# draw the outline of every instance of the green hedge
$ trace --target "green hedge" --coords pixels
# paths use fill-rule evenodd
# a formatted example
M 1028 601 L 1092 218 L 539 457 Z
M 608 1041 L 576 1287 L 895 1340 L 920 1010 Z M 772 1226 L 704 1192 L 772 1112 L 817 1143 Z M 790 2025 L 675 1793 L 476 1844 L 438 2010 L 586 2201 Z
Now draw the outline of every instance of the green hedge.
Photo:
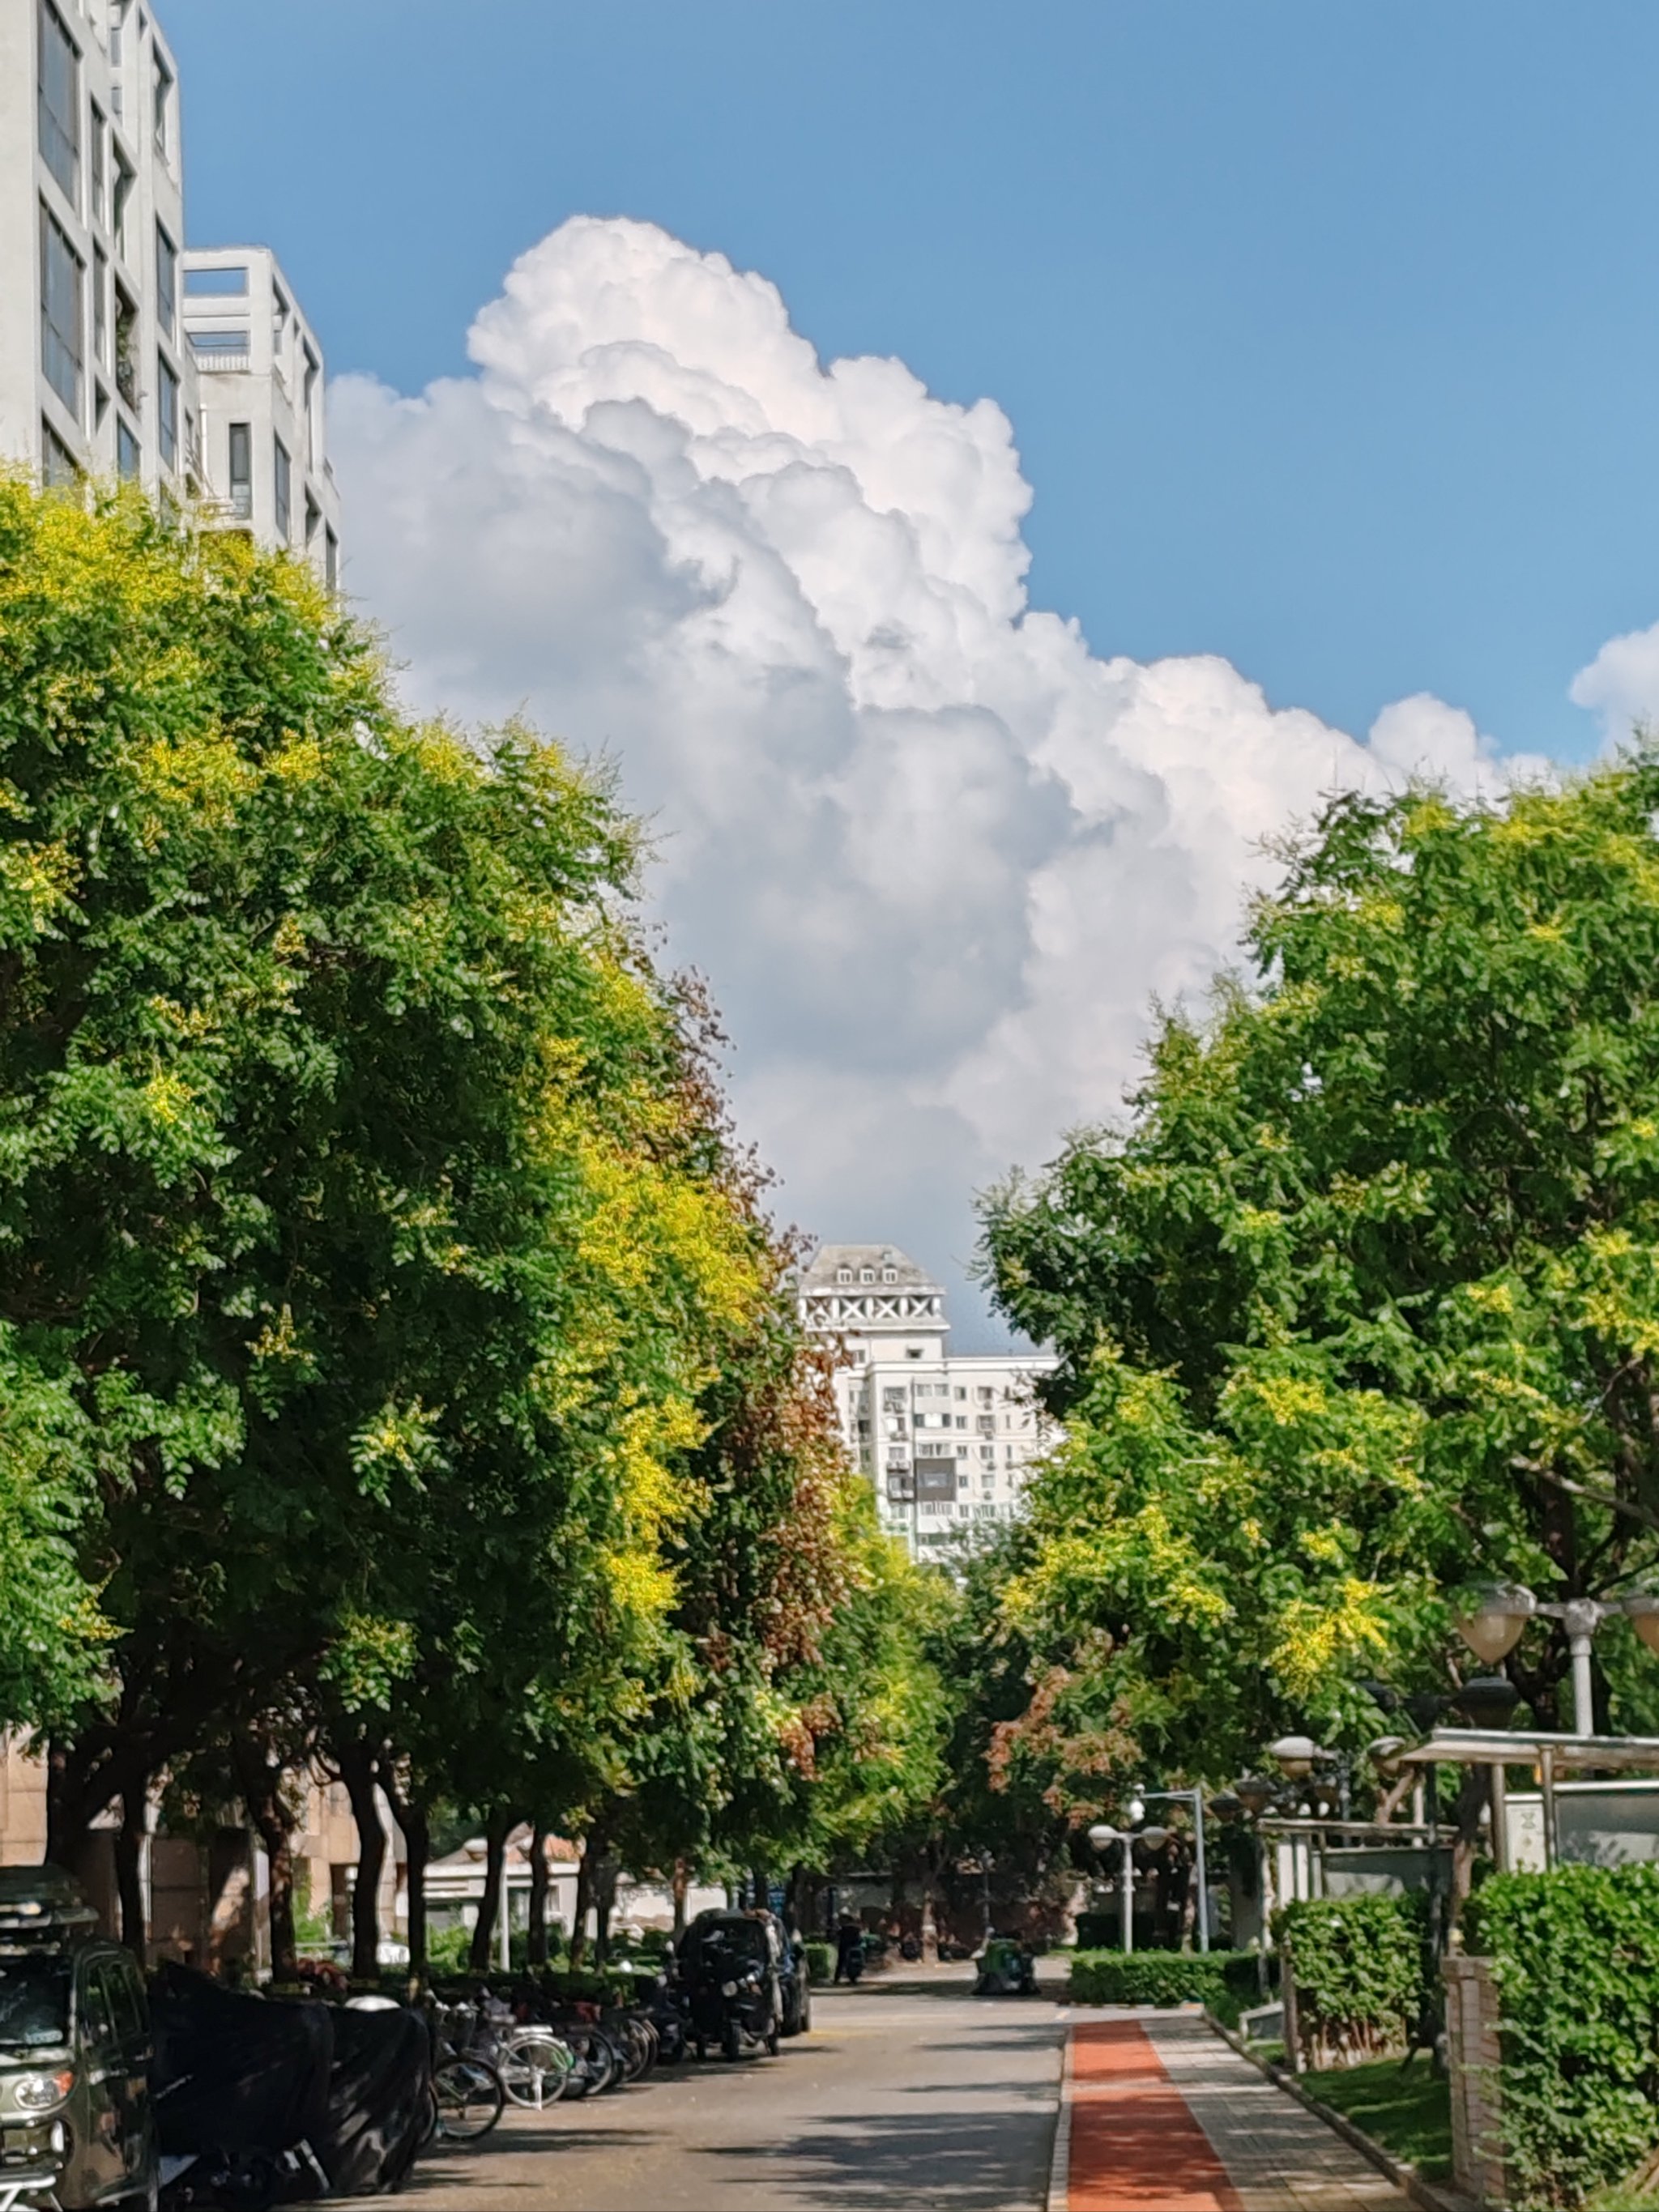
M 1628 2175 L 1659 2142 L 1659 1864 L 1642 1863 L 1609 1869 L 1566 1865 L 1546 1874 L 1492 1876 L 1474 1896 L 1465 1916 L 1466 1948 L 1491 1957 L 1499 1993 L 1504 2148 L 1522 2204 L 1577 2208 L 1592 2191 Z
M 1402 1896 L 1370 1895 L 1292 1903 L 1273 1916 L 1274 1936 L 1294 1980 L 1297 2035 L 1303 2063 L 1310 2067 L 1340 2065 L 1404 2051 L 1412 2027 L 1435 1997 L 1426 1945 L 1427 1899 L 1420 1893 Z
M 1184 1954 L 1147 1950 L 1126 1956 L 1120 1951 L 1096 1950 L 1075 1954 L 1071 1965 L 1067 1994 L 1078 2002 L 1156 2007 L 1195 2002 L 1236 2014 L 1237 2001 L 1252 2002 L 1256 1987 L 1257 1964 L 1254 1953 Z

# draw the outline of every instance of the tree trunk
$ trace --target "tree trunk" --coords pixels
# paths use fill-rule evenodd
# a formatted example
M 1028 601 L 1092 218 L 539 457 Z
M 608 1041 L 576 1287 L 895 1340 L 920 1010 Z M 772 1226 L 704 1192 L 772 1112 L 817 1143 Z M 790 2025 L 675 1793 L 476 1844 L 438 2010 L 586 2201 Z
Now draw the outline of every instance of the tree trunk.
M 608 1961 L 611 1923 L 614 1910 L 619 1869 L 618 1863 L 608 1852 L 595 1868 L 596 1937 L 594 1961 L 596 1969 L 602 1969 Z
M 529 1841 L 530 1870 L 526 1950 L 527 1962 L 531 1969 L 544 1968 L 548 1965 L 547 1910 L 550 1882 L 547 1852 L 547 1831 L 544 1822 L 532 1820 Z
M 687 1923 L 687 1907 L 690 1882 L 690 1869 L 687 1861 L 682 1856 L 674 1861 L 672 1876 L 672 1893 L 673 1906 L 672 1937 L 677 1947 L 684 1937 Z
M 257 1744 L 240 1736 L 233 1746 L 233 1759 L 247 1816 L 265 1851 L 270 1882 L 269 1905 L 272 1976 L 279 1983 L 297 1979 L 297 1948 L 295 1921 L 295 1872 L 290 1817 L 283 1796 L 283 1770 Z
M 148 1789 L 145 1784 L 131 1784 L 123 1795 L 123 1818 L 115 1839 L 115 1870 L 119 1907 L 121 1941 L 143 1965 L 147 1963 L 147 1941 L 142 1875 L 142 1856 L 148 1825 Z
M 935 1906 L 935 1889 L 936 1877 L 933 1850 L 930 1848 L 923 1856 L 921 1873 L 921 1954 L 923 1965 L 936 1966 L 939 1963 L 939 1947 Z
M 496 1936 L 498 1919 L 507 1907 L 503 1875 L 506 1843 L 514 1821 L 509 1809 L 500 1807 L 489 1814 L 486 1826 L 486 1852 L 484 1887 L 469 1951 L 469 1970 L 477 1974 L 487 1973 L 492 1966 L 492 1948 Z
M 351 1899 L 352 1978 L 360 1980 L 374 1980 L 379 1972 L 380 1919 L 380 1882 L 384 1864 L 386 1839 L 379 1809 L 375 1753 L 368 1743 L 361 1740 L 339 1747 L 337 1755 L 342 1779 L 347 1790 L 358 1835 L 358 1858 Z
M 411 1983 L 423 1979 L 428 1967 L 428 1930 L 425 1881 L 430 1857 L 430 1820 L 427 1805 L 412 1786 L 404 1791 L 393 1763 L 385 1759 L 380 1763 L 381 1785 L 405 1844 L 407 1881 L 407 1936 Z
M 572 1939 L 571 1962 L 573 1968 L 581 1966 L 587 1951 L 587 1920 L 590 1911 L 597 1911 L 601 1903 L 605 1865 L 609 1853 L 608 1838 L 604 1826 L 595 1823 L 584 1840 L 579 1868 L 575 1904 L 575 1923 Z

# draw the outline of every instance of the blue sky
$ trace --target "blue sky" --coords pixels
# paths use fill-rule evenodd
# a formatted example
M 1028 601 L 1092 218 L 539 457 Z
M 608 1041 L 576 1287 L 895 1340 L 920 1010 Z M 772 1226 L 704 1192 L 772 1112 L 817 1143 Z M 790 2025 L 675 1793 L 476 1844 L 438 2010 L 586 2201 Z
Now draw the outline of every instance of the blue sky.
M 332 419 L 349 589 L 390 635 L 410 702 L 485 723 L 522 708 L 540 728 L 617 759 L 624 794 L 661 836 L 649 891 L 674 957 L 702 969 L 726 1018 L 738 1123 L 781 1173 L 781 1211 L 828 1240 L 897 1240 L 946 1277 L 973 1340 L 1000 1334 L 964 1280 L 976 1235 L 973 1193 L 1115 1110 L 1142 1060 L 1151 1002 L 1200 1001 L 1271 866 L 1262 843 L 1339 787 L 1435 769 L 1463 791 L 1493 787 L 1476 726 L 1506 752 L 1584 757 L 1602 732 L 1567 689 L 1614 636 L 1590 694 L 1622 714 L 1659 704 L 1658 574 L 1650 521 L 1659 467 L 1658 7 L 1617 0 L 1572 9 L 1520 0 L 157 0 L 183 66 L 189 222 L 195 242 L 274 244 L 340 371 L 384 379 L 337 384 Z M 1032 608 L 1078 618 L 1091 647 L 1019 601 L 1023 531 Z M 479 310 L 489 378 L 469 371 L 465 335 Z
M 574 211 L 639 215 L 769 276 L 823 353 L 896 353 L 944 397 L 994 396 L 1010 415 L 1036 501 L 1028 526 L 1035 602 L 1079 617 L 1097 653 L 1222 653 L 1286 702 L 1361 732 L 1384 702 L 1423 689 L 1466 708 L 1504 747 L 1582 753 L 1596 733 L 1565 690 L 1605 638 L 1659 617 L 1650 514 L 1659 467 L 1659 169 L 1651 144 L 1659 12 L 1650 4 L 1310 5 L 1291 0 L 788 4 L 757 1 L 284 0 L 278 8 L 167 0 L 162 15 L 184 67 L 191 225 L 198 242 L 252 234 L 277 245 L 338 368 L 369 368 L 406 390 L 463 365 L 465 329 L 514 256 Z

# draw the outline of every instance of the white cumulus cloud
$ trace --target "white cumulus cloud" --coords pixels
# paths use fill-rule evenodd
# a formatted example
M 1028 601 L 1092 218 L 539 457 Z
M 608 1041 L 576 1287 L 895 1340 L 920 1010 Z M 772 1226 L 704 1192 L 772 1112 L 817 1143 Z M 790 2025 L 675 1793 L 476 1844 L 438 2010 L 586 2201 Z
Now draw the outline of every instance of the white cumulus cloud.
M 470 333 L 476 373 L 403 398 L 369 379 L 342 379 L 333 392 L 333 447 L 347 506 L 352 589 L 390 631 L 413 703 L 489 720 L 520 709 L 579 750 L 614 755 L 630 803 L 654 817 L 659 845 L 653 886 L 678 956 L 708 973 L 734 1039 L 733 1085 L 741 1123 L 784 1175 L 784 1211 L 824 1237 L 894 1239 L 951 1277 L 972 1249 L 971 1193 L 1014 1163 L 1048 1157 L 1067 1126 L 1111 1111 L 1135 1069 L 1150 997 L 1197 992 L 1233 954 L 1243 896 L 1269 873 L 1257 844 L 1334 788 L 1437 769 L 1467 785 L 1501 771 L 1468 716 L 1427 696 L 1390 706 L 1364 744 L 1304 711 L 1279 709 L 1225 660 L 1097 659 L 1074 623 L 1028 605 L 1022 521 L 1030 501 L 1007 419 L 994 404 L 946 404 L 894 359 L 817 360 L 772 284 L 639 222 L 577 218 L 522 257 Z
M 1613 745 L 1627 740 L 1636 729 L 1659 726 L 1659 623 L 1647 629 L 1620 635 L 1604 644 L 1594 659 L 1575 678 L 1569 692 L 1573 702 L 1596 714 L 1601 720 L 1607 741 Z

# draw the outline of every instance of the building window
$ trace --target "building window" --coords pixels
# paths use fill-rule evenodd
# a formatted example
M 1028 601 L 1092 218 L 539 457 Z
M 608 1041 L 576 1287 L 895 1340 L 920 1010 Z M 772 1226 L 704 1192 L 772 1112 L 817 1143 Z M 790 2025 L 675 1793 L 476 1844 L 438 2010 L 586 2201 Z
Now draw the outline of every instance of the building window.
M 169 338 L 176 337 L 178 283 L 178 252 L 165 228 L 157 223 L 155 241 L 157 314 L 163 334 Z
M 169 145 L 169 113 L 173 87 L 173 76 L 158 53 L 154 58 L 155 72 L 152 90 L 152 116 L 155 143 L 157 152 L 167 159 Z
M 107 125 L 100 109 L 94 103 L 90 109 L 90 180 L 91 215 L 94 221 L 106 227 L 108 222 L 107 192 Z
M 42 474 L 47 488 L 66 488 L 76 483 L 80 473 L 73 454 L 49 422 L 42 422 Z
M 157 354 L 157 409 L 159 451 L 163 465 L 171 471 L 178 467 L 179 387 L 178 377 L 164 355 Z
M 94 358 L 100 367 L 106 365 L 108 361 L 107 289 L 108 285 L 107 261 L 101 249 L 94 247 L 92 280 L 93 295 L 93 346 Z
M 64 232 L 43 204 L 40 210 L 41 233 L 42 366 L 47 381 L 66 407 L 80 420 L 83 360 L 82 292 L 82 264 Z
M 139 410 L 137 361 L 137 313 L 136 305 L 118 283 L 114 294 L 114 373 L 117 388 L 123 400 L 135 413 Z
M 337 587 L 338 566 L 338 544 L 336 534 L 331 527 L 326 527 L 325 534 L 325 579 L 327 588 L 331 592 Z M 856 1356 L 860 1362 L 866 1356 L 860 1352 Z
M 305 544 L 308 549 L 313 545 L 321 519 L 321 510 L 308 489 L 305 506 L 304 527 Z
M 228 468 L 230 501 L 234 515 L 243 521 L 251 519 L 252 509 L 252 428 L 248 422 L 234 422 L 228 427 Z
M 78 204 L 80 128 L 79 118 L 79 53 L 55 9 L 41 0 L 40 16 L 38 121 L 40 151 L 47 168 L 72 204 Z
M 839 1267 L 836 1271 L 836 1279 L 838 1283 L 851 1283 L 853 1279 L 853 1271 L 850 1267 Z
M 882 1273 L 882 1280 L 887 1284 L 897 1283 L 897 1273 L 896 1268 L 890 1267 L 884 1267 Z
M 277 536 L 284 544 L 289 542 L 291 532 L 291 458 L 280 436 L 273 440 L 274 470 L 273 488 L 274 520 Z
M 118 146 L 115 154 L 112 230 L 117 247 L 123 258 L 131 261 L 127 227 L 127 218 L 136 183 L 136 173 Z
M 137 437 L 124 416 L 118 415 L 116 446 L 118 473 L 124 479 L 136 479 L 140 473 L 140 447 Z

